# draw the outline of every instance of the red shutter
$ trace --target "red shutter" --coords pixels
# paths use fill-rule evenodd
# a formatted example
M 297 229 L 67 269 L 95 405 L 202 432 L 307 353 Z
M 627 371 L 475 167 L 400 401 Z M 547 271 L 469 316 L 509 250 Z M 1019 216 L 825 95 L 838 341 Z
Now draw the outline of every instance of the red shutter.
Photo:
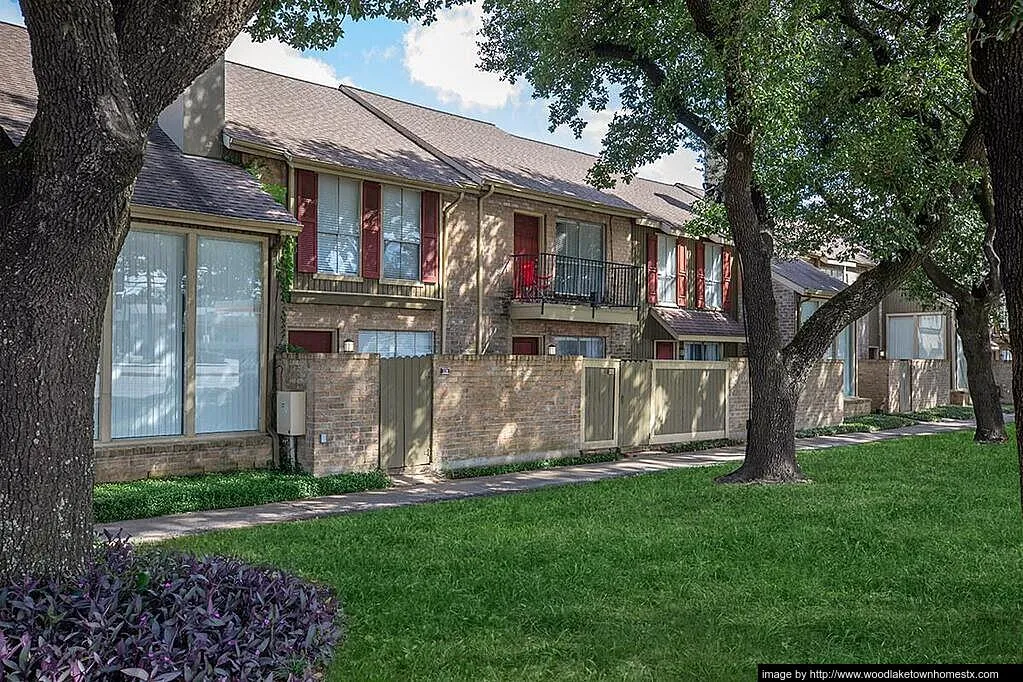
M 732 271 L 732 247 L 722 247 L 722 309 L 730 312 L 733 308 L 731 281 Z
M 421 196 L 421 280 L 425 283 L 436 283 L 438 276 L 439 250 L 438 246 L 439 228 L 440 196 L 438 192 L 424 191 Z
M 653 233 L 649 233 L 647 239 L 647 302 L 652 305 L 657 304 L 657 235 Z
M 362 218 L 362 274 L 363 278 L 380 279 L 381 245 L 381 184 L 367 181 L 363 183 Z
M 316 273 L 317 269 L 317 195 L 318 181 L 316 173 L 308 170 L 296 170 L 296 217 L 303 226 L 298 238 L 296 259 L 297 269 L 300 272 Z
M 688 307 L 688 257 L 687 240 L 679 238 L 677 242 L 676 254 L 677 260 L 677 305 L 681 308 Z
M 704 243 L 698 240 L 695 247 L 695 258 L 696 262 L 695 266 L 696 280 L 695 284 L 696 288 L 695 298 L 696 298 L 695 304 L 696 308 L 701 309 L 705 307 L 705 280 Z

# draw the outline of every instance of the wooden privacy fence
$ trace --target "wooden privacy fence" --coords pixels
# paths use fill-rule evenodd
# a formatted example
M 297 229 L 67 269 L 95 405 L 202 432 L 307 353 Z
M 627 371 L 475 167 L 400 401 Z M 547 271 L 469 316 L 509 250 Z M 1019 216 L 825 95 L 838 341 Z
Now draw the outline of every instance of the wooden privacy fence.
M 665 361 L 621 362 L 621 383 L 620 446 L 625 447 L 641 447 L 646 445 L 725 437 L 727 431 L 729 362 Z

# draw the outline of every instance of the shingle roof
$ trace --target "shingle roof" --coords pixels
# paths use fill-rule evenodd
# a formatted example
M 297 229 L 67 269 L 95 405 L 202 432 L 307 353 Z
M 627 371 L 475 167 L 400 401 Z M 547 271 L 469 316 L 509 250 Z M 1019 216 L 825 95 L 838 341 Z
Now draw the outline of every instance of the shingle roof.
M 826 296 L 831 296 L 847 287 L 845 283 L 829 275 L 823 271 L 800 259 L 788 260 L 774 259 L 772 263 L 772 271 L 780 279 L 781 283 L 795 290 L 801 294 L 811 293 Z
M 266 221 L 273 224 L 297 225 L 297 221 L 281 206 L 262 190 L 258 182 L 243 169 L 223 161 L 184 155 L 158 127 L 154 126 L 150 133 L 142 169 L 138 177 L 132 200 L 132 205 L 181 210 L 226 218 Z M 35 79 L 32 71 L 28 35 L 24 28 L 0 22 L 0 124 L 17 144 L 23 138 L 35 114 L 37 97 Z
M 599 191 L 586 183 L 586 175 L 598 157 L 592 155 L 510 134 L 493 124 L 444 112 L 343 85 L 342 90 L 380 112 L 415 136 L 449 156 L 473 173 L 488 181 L 503 183 L 515 187 L 644 214 L 680 227 L 692 217 L 691 204 L 694 198 L 691 192 L 669 184 L 638 178 L 629 184 L 621 183 L 612 190 Z
M 226 135 L 231 139 L 262 145 L 301 158 L 372 173 L 449 186 L 473 184 L 459 172 L 399 132 L 338 89 L 271 73 L 228 61 L 225 68 Z
M 709 336 L 736 339 L 745 339 L 746 335 L 744 327 L 739 321 L 730 318 L 720 311 L 695 310 L 656 306 L 650 309 L 654 317 L 660 322 L 663 327 L 677 339 Z

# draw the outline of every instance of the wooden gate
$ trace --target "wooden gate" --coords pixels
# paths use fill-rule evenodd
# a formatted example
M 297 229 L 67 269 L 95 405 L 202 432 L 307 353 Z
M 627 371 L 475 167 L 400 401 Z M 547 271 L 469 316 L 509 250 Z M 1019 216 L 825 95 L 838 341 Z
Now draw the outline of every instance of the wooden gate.
M 380 417 L 379 464 L 382 469 L 390 471 L 431 464 L 433 392 L 432 357 L 419 357 L 381 358 L 380 363 Z
M 608 448 L 618 446 L 618 425 L 619 365 L 618 361 L 588 360 L 584 363 L 582 394 L 582 446 L 587 449 Z

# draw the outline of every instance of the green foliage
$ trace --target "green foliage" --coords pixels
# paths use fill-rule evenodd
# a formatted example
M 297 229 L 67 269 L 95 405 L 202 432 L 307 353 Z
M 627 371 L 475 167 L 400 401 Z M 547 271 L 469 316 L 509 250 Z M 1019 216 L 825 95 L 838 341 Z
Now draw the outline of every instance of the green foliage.
M 975 415 L 972 407 L 964 406 L 943 405 L 924 410 L 902 413 L 897 413 L 897 415 L 923 422 L 929 422 L 940 421 L 944 419 L 961 420 L 968 420 L 973 419 Z
M 816 427 L 799 430 L 795 433 L 797 438 L 804 438 L 855 433 L 870 433 L 885 430 L 895 429 L 915 425 L 918 421 L 905 416 L 879 413 L 870 414 L 847 418 L 840 424 Z
M 258 42 L 276 38 L 300 50 L 326 50 L 334 47 L 344 34 L 345 21 L 361 21 L 377 17 L 384 17 L 399 21 L 418 19 L 426 23 L 432 22 L 437 10 L 454 5 L 461 4 L 468 0 L 268 0 L 262 3 L 256 16 L 246 29 Z
M 569 466 L 615 461 L 620 459 L 620 453 L 617 449 L 584 454 L 573 457 L 549 458 L 524 462 L 515 462 L 506 464 L 492 465 L 454 469 L 445 469 L 442 473 L 445 478 L 452 479 L 460 479 L 499 475 L 504 474 Z
M 199 476 L 141 480 L 136 482 L 97 484 L 94 489 L 94 513 L 96 521 L 101 523 L 215 509 L 250 506 L 272 502 L 293 500 L 389 487 L 390 483 L 385 473 L 378 471 L 348 473 L 322 477 L 264 471 L 252 471 L 223 474 L 207 474 Z
M 336 587 L 352 627 L 325 680 L 679 680 L 753 680 L 758 661 L 906 662 L 919 661 L 1016 662 L 1020 656 L 1020 625 L 1023 621 L 1023 528 L 1020 522 L 1015 444 L 977 447 L 966 432 L 801 453 L 800 463 L 814 484 L 797 486 L 713 486 L 712 477 L 729 472 L 733 465 L 679 470 L 521 494 L 447 502 L 190 537 L 173 542 L 173 546 L 273 565 Z
M 726 447 L 741 445 L 743 441 L 725 438 L 715 439 L 684 442 L 669 444 L 655 447 L 658 449 L 670 453 L 678 453 L 693 452 Z

